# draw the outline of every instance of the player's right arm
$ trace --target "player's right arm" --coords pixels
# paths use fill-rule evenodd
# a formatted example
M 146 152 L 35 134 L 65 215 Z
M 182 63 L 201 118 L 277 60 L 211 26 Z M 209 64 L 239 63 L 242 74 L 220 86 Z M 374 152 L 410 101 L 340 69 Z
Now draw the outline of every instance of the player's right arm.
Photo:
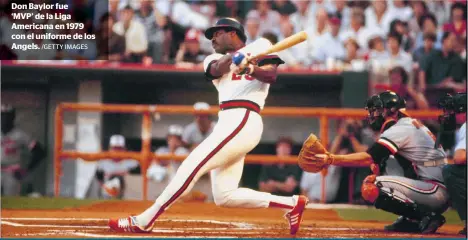
M 343 154 L 337 155 L 333 154 L 329 155 L 331 156 L 333 160 L 332 164 L 336 166 L 351 167 L 364 167 L 369 166 L 374 162 L 372 157 L 369 153 L 365 152 L 359 152 L 357 153 L 347 154 Z M 324 160 L 324 161 L 328 161 L 329 156 L 325 154 L 319 154 L 315 156 L 325 159 Z
M 210 55 L 204 60 L 204 64 L 205 76 L 208 80 L 212 80 L 217 79 L 221 77 L 225 74 L 229 72 L 230 72 L 230 66 L 232 62 L 232 58 L 230 54 L 224 55 L 216 53 Z
M 361 166 L 359 167 L 369 166 L 373 164 L 381 165 L 390 155 L 394 155 L 398 152 L 400 147 L 404 146 L 407 140 L 407 137 L 405 133 L 405 129 L 391 128 L 382 133 L 380 137 L 367 151 L 349 154 L 341 155 L 332 155 L 333 161 L 332 165 L 341 166 L 354 167 Z

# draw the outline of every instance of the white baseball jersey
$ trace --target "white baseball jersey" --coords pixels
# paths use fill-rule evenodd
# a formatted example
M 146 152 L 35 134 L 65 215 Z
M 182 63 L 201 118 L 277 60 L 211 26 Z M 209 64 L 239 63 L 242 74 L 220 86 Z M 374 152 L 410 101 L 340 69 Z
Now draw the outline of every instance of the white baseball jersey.
M 262 82 L 247 74 L 241 75 L 234 74 L 233 67 L 230 72 L 225 74 L 219 78 L 212 81 L 218 92 L 219 103 L 231 100 L 248 100 L 257 103 L 262 110 L 269 90 L 270 84 Z M 266 50 L 272 45 L 269 40 L 262 38 L 237 51 L 243 53 L 246 55 L 254 55 Z M 211 62 L 219 59 L 224 56 L 223 54 L 215 53 L 208 56 L 204 61 L 204 68 L 205 72 L 209 71 L 208 68 Z M 272 54 L 266 57 L 269 58 L 277 56 L 276 54 Z
M 15 128 L 8 132 L 5 136 L 2 132 L 1 139 L 1 165 L 6 166 L 16 164 L 25 164 L 25 162 L 23 161 L 29 152 L 29 148 L 34 146 L 35 141 L 33 141 L 26 133 L 19 129 Z
M 456 151 L 460 149 L 465 149 L 466 151 L 466 121 L 458 131 L 457 130 L 456 137 L 456 143 L 454 151 Z
M 431 133 L 429 129 L 417 120 L 407 117 L 398 120 L 397 123 L 382 133 L 378 141 L 377 142 L 385 147 L 396 157 L 402 157 L 407 160 L 412 162 L 416 172 L 421 179 L 426 180 L 435 180 L 443 182 L 442 171 L 442 166 L 430 167 L 425 167 L 417 164 L 418 162 L 422 162 L 440 160 L 446 157 L 445 153 L 442 147 L 434 149 L 435 141 L 435 136 Z

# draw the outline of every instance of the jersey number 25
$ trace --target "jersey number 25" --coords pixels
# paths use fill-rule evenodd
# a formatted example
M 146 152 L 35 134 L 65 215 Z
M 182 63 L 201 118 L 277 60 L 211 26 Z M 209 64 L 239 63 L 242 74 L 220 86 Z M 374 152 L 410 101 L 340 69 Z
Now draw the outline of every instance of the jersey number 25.
M 251 76 L 247 74 L 241 75 L 237 75 L 239 74 L 232 73 L 232 81 L 242 80 L 246 80 L 251 81 L 255 79 Z

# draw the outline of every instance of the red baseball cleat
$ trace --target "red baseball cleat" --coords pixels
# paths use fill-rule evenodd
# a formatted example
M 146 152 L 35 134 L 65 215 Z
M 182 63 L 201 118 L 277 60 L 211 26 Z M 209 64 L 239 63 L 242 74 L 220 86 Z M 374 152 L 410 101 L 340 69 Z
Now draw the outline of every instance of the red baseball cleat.
M 308 202 L 309 201 L 307 197 L 299 194 L 297 202 L 294 208 L 288 212 L 284 216 L 288 221 L 290 228 L 290 235 L 294 235 L 298 232 L 302 219 L 303 212 Z
M 117 232 L 122 232 L 143 233 L 150 233 L 152 229 L 152 227 L 149 229 L 145 229 L 141 227 L 137 224 L 136 219 L 134 216 L 129 216 L 131 217 L 116 219 L 109 219 L 108 226 L 113 230 Z

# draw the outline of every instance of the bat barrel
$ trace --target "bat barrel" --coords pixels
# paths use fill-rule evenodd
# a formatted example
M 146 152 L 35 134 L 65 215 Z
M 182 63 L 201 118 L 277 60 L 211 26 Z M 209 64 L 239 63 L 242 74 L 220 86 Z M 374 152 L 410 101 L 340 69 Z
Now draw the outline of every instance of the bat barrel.
M 247 61 L 251 61 L 267 55 L 272 53 L 279 52 L 294 46 L 306 40 L 307 40 L 308 36 L 306 32 L 305 31 L 301 31 L 282 40 L 278 42 L 272 46 L 267 50 L 261 53 L 254 56 L 249 57 Z

